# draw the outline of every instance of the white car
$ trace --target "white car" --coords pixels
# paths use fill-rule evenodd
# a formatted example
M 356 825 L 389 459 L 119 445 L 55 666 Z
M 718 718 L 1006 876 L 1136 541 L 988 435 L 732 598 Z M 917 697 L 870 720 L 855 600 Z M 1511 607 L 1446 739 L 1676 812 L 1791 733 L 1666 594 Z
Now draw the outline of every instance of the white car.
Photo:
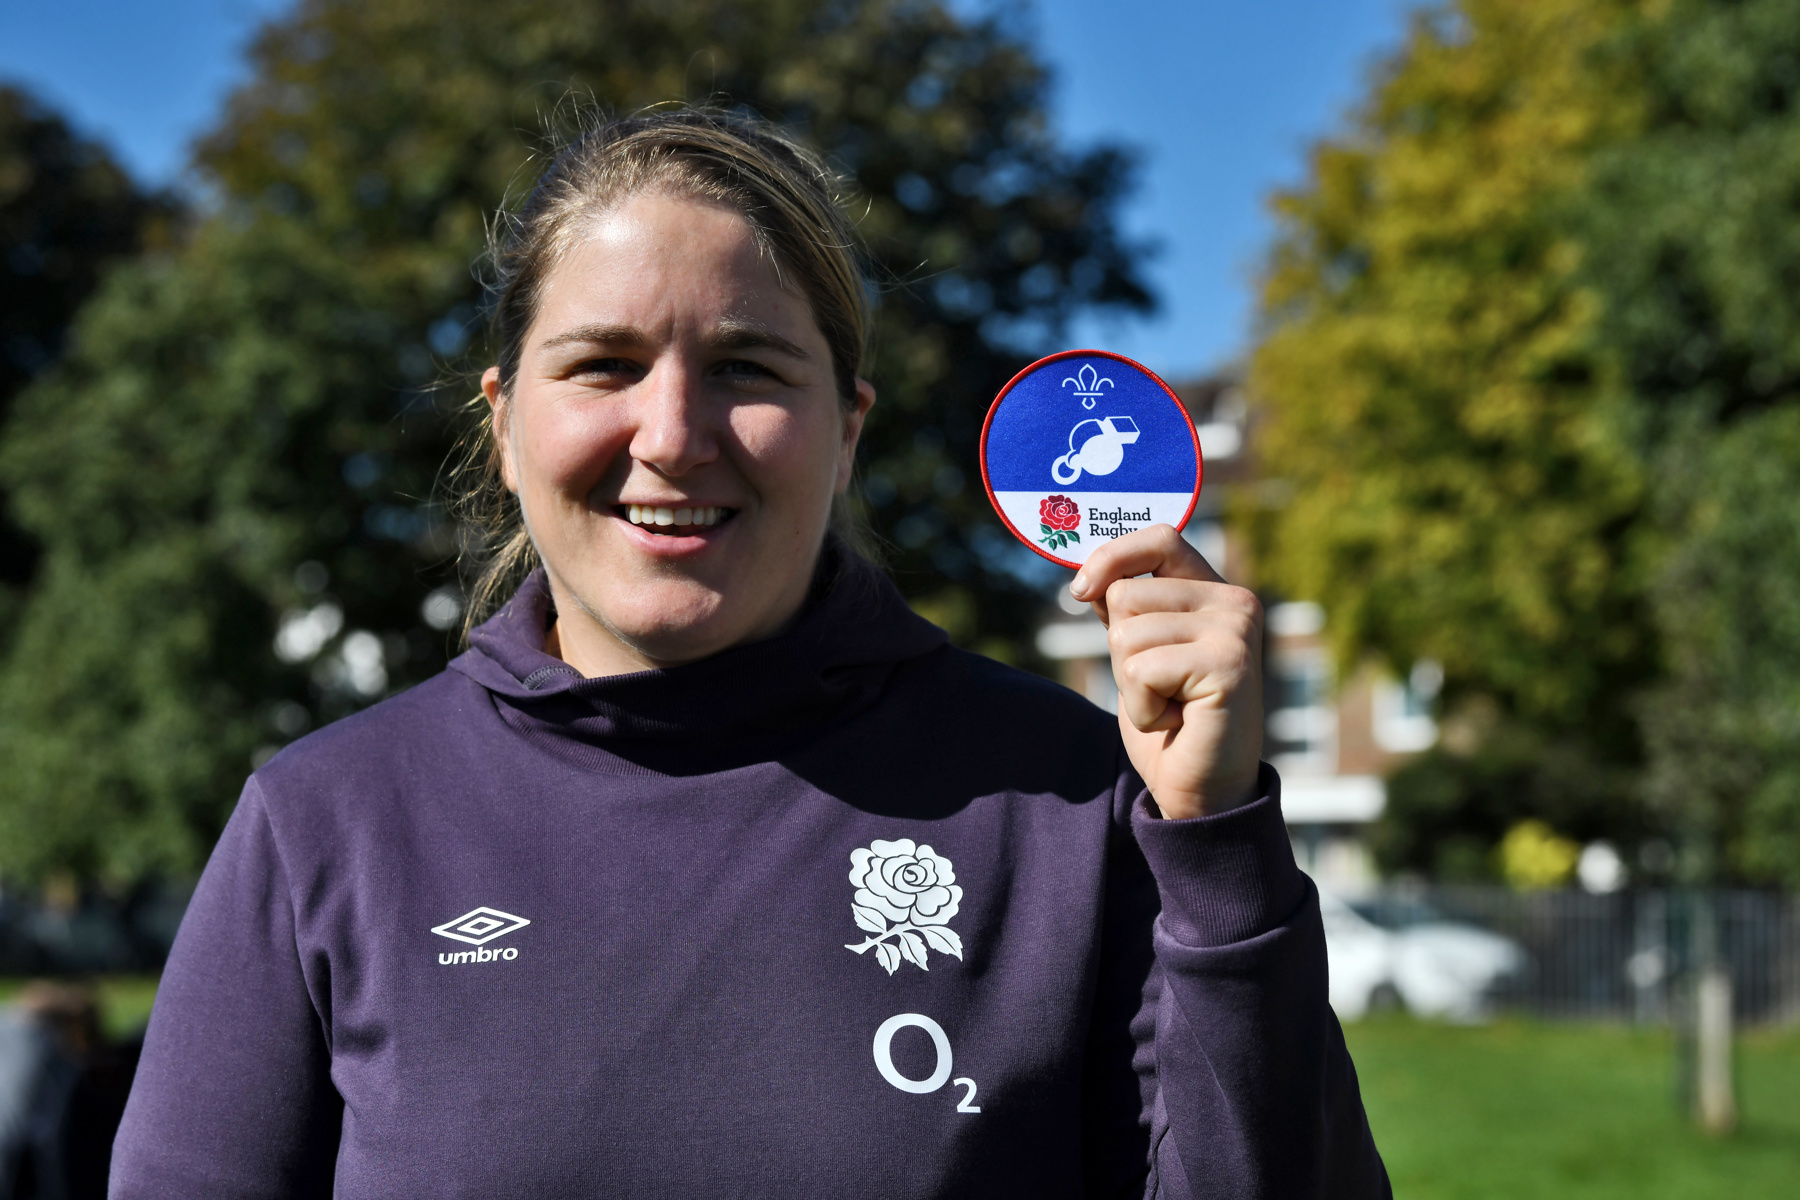
M 1400 1005 L 1417 1015 L 1469 1022 L 1486 1019 L 1494 992 L 1524 970 L 1528 959 L 1517 942 L 1473 925 L 1447 920 L 1420 904 L 1409 905 L 1408 919 L 1383 926 L 1331 894 L 1319 892 L 1329 963 L 1329 1001 L 1341 1020 L 1357 1020 L 1373 1007 Z

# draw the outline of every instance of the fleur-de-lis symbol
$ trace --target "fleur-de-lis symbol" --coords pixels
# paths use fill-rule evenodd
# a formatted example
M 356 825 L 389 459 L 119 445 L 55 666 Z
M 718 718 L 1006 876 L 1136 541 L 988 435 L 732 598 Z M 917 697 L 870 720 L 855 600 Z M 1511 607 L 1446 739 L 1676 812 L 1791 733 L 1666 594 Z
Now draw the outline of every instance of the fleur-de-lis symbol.
M 1093 409 L 1096 400 L 1101 396 L 1100 386 L 1116 386 L 1110 377 L 1100 377 L 1093 365 L 1084 363 L 1075 375 L 1065 378 L 1062 382 L 1063 386 L 1074 384 L 1076 388 L 1075 394 L 1082 399 L 1084 408 Z

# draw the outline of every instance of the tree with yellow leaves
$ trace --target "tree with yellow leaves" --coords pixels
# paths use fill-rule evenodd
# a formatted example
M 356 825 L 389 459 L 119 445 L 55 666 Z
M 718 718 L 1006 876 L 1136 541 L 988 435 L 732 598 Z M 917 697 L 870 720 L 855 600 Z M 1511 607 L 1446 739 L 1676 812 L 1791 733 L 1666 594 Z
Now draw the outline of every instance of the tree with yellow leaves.
M 1595 342 L 1597 299 L 1579 284 L 1580 250 L 1558 217 L 1582 185 L 1593 148 L 1630 129 L 1630 92 L 1596 66 L 1594 53 L 1615 29 L 1620 5 L 1578 0 L 1519 5 L 1490 0 L 1467 0 L 1416 19 L 1409 39 L 1348 135 L 1317 147 L 1307 183 L 1276 200 L 1283 231 L 1262 290 L 1268 331 L 1252 359 L 1251 381 L 1266 410 L 1260 451 L 1287 502 L 1258 512 L 1259 560 L 1276 589 L 1328 605 L 1333 641 L 1347 661 L 1374 647 L 1403 665 L 1418 657 L 1441 661 L 1454 691 L 1487 693 L 1525 716 L 1578 722 L 1640 670 L 1646 646 L 1628 535 L 1642 503 L 1641 471 L 1610 420 L 1613 370 Z
M 1447 708 L 1478 733 L 1476 753 L 1393 782 L 1394 822 L 1377 848 L 1389 866 L 1424 867 L 1459 831 L 1490 847 L 1520 818 L 1553 814 L 1553 825 L 1610 833 L 1634 819 L 1628 788 L 1637 745 L 1628 699 L 1653 670 L 1655 641 L 1641 578 L 1645 474 L 1622 431 L 1623 377 L 1599 333 L 1602 298 L 1584 282 L 1582 245 L 1570 230 L 1598 149 L 1626 140 L 1639 123 L 1635 86 L 1623 59 L 1610 53 L 1630 7 L 1614 0 L 1549 0 L 1531 5 L 1464 0 L 1421 14 L 1346 133 L 1315 148 L 1307 181 L 1275 200 L 1282 233 L 1267 265 L 1261 300 L 1265 327 L 1249 376 L 1261 406 L 1260 452 L 1272 480 L 1246 513 L 1266 587 L 1328 607 L 1328 632 L 1345 667 L 1374 652 L 1400 670 L 1425 657 L 1445 665 Z

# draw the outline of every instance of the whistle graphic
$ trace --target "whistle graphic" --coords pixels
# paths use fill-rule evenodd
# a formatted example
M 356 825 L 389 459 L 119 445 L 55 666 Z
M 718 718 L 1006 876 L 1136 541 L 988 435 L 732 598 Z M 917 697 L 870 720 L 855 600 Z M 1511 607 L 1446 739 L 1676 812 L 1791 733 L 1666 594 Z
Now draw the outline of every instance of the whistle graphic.
M 1070 452 L 1053 461 L 1050 469 L 1057 484 L 1067 485 L 1076 481 L 1084 471 L 1095 476 L 1108 475 L 1119 467 L 1123 459 L 1124 447 L 1135 443 L 1141 434 L 1132 418 L 1126 415 L 1083 420 L 1072 429 L 1069 438 Z

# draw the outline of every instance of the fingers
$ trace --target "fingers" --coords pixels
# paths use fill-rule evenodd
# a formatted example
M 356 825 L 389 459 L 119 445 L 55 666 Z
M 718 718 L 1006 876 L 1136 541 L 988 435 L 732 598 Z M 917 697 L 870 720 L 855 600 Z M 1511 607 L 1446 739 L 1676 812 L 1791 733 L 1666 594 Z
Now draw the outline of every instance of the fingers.
M 1168 578 L 1116 579 L 1102 598 L 1107 607 L 1110 623 L 1146 614 L 1164 612 L 1215 612 L 1234 613 L 1260 620 L 1260 604 L 1253 592 L 1230 584 Z
M 1260 622 L 1256 615 L 1234 610 L 1158 612 L 1115 621 L 1108 633 L 1122 713 L 1140 730 L 1148 732 L 1180 726 L 1183 706 L 1196 701 L 1225 706 L 1231 697 L 1247 688 L 1258 692 L 1256 655 L 1260 640 Z
M 1174 644 L 1191 644 L 1227 654 L 1235 661 L 1241 654 L 1253 654 L 1261 642 L 1258 614 L 1236 607 L 1183 611 L 1157 611 L 1115 620 L 1108 633 L 1109 650 L 1117 661 L 1124 662 L 1135 655 L 1159 646 Z
M 1102 621 L 1109 621 L 1108 595 L 1110 587 L 1118 581 L 1148 574 L 1163 578 L 1222 583 L 1222 579 L 1205 560 L 1171 525 L 1159 524 L 1116 539 L 1098 548 L 1079 571 L 1071 585 L 1071 593 L 1076 599 L 1092 602 Z

